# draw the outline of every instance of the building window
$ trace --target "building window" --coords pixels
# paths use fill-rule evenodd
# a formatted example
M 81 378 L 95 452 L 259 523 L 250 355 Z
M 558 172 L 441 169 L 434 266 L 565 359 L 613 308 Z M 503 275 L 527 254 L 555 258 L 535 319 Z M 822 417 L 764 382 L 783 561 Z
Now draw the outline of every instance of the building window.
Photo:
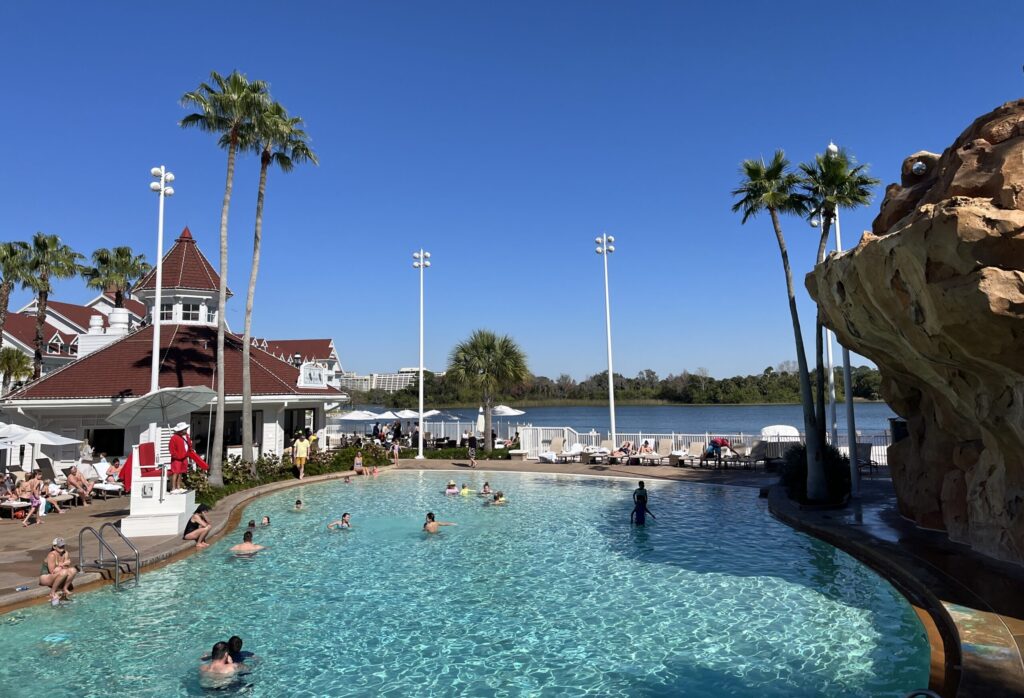
M 173 320 L 173 304 L 161 304 L 160 319 L 162 321 L 169 321 Z
M 52 342 L 48 344 L 47 351 L 50 354 L 59 354 L 61 349 L 61 344 L 58 342 Z
M 200 308 L 199 304 L 182 304 L 182 321 L 187 322 L 195 322 L 199 321 L 199 316 Z

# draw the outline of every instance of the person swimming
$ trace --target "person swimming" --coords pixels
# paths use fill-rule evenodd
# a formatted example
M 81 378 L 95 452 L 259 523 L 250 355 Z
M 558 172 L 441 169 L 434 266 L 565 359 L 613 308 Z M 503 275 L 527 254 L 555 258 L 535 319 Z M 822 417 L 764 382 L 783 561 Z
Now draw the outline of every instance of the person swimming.
M 299 511 L 303 510 L 304 506 L 304 505 L 301 499 L 297 499 L 295 503 L 294 510 L 295 511 Z
M 246 530 L 243 536 L 243 542 L 232 547 L 228 550 L 238 556 L 251 556 L 266 548 L 253 542 L 253 534 L 252 530 Z
M 472 492 L 467 484 L 463 483 L 460 490 L 459 494 L 464 497 L 469 496 L 473 493 Z
M 350 514 L 346 512 L 342 514 L 341 519 L 332 522 L 327 525 L 328 530 L 334 530 L 351 529 Z
M 270 517 L 268 516 L 263 516 L 261 520 L 260 525 L 262 527 L 269 527 L 271 524 Z
M 426 520 L 423 526 L 423 531 L 430 534 L 435 534 L 439 532 L 439 527 L 444 526 L 456 526 L 457 524 L 450 522 L 442 522 L 436 521 L 435 516 L 433 512 L 428 512 L 426 515 Z
M 656 518 L 651 511 L 647 508 L 648 496 L 648 491 L 646 490 L 644 481 L 639 481 L 638 487 L 633 494 L 634 507 L 630 517 L 632 523 L 641 526 L 645 525 L 646 514 Z
M 482 495 L 488 495 L 492 494 L 491 489 L 489 482 L 485 482 L 480 493 Z
M 459 490 L 454 480 L 450 480 L 447 485 L 446 489 L 444 490 L 444 494 L 449 495 L 455 495 L 459 493 Z
M 498 491 L 493 495 L 493 499 L 485 501 L 484 504 L 493 506 L 498 505 L 503 505 L 507 504 L 507 499 L 502 491 Z

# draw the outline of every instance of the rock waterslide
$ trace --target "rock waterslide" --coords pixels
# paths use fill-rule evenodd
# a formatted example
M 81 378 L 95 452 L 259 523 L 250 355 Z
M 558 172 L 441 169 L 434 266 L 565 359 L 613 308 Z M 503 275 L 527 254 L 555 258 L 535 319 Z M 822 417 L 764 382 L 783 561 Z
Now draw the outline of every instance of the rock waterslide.
M 909 437 L 890 447 L 888 456 L 901 513 L 924 527 L 946 530 L 952 539 L 994 557 L 1024 563 L 1024 99 L 1006 104 L 976 120 L 941 156 L 921 151 L 904 160 L 901 183 L 889 185 L 871 234 L 866 232 L 855 249 L 829 258 L 807 276 L 807 287 L 825 314 L 826 322 L 844 345 L 876 362 L 883 377 L 882 393 L 894 410 L 908 421 Z

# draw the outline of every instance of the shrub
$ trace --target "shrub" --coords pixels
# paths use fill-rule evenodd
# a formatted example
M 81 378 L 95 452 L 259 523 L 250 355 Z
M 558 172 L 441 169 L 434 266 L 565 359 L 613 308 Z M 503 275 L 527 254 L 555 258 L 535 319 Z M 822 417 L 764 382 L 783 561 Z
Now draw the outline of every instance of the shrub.
M 453 460 L 468 460 L 468 448 L 444 448 L 440 449 L 434 449 L 424 450 L 424 456 L 428 459 Z M 489 452 L 478 449 L 477 458 L 481 460 L 509 460 L 510 458 L 506 448 Z
M 830 445 L 825 445 L 824 450 L 824 464 L 827 495 L 827 503 L 837 503 L 845 501 L 850 492 L 851 486 L 849 458 Z M 807 478 L 806 445 L 799 443 L 786 450 L 780 472 L 780 483 L 788 489 L 791 498 L 802 503 L 808 503 L 806 490 Z

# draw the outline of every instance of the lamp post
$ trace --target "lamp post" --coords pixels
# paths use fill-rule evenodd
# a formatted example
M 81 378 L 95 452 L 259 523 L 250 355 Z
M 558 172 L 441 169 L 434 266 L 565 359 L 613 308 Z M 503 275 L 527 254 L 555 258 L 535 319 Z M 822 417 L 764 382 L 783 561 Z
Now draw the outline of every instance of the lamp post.
M 603 264 L 606 319 L 608 370 L 609 406 L 610 416 L 610 432 L 613 449 L 617 443 L 614 395 L 614 379 L 612 349 L 609 286 L 608 275 L 608 255 L 615 251 L 614 243 L 615 237 L 602 232 L 602 235 L 595 238 L 596 248 L 595 252 L 602 256 Z
M 424 270 L 431 266 L 430 253 L 421 249 L 413 254 L 413 267 L 419 270 L 419 404 L 418 429 L 418 452 L 416 459 L 424 459 L 423 449 L 424 431 L 423 415 L 424 411 Z
M 851 497 L 858 498 L 860 493 L 859 470 L 857 465 L 858 455 L 856 451 L 856 428 L 852 389 L 852 373 L 850 363 L 850 355 L 847 347 L 842 346 L 843 373 L 847 423 L 847 432 L 850 460 L 851 488 Z M 829 373 L 829 382 L 831 394 L 831 416 L 834 445 L 838 446 L 835 441 L 837 434 L 837 422 L 835 408 L 835 397 L 832 361 L 832 332 L 828 329 L 826 337 L 828 349 Z M 836 240 L 836 252 L 842 252 L 841 229 L 838 207 L 834 213 Z M 838 146 L 830 141 L 826 151 L 828 157 L 836 156 L 839 152 Z
M 176 179 L 171 172 L 167 171 L 165 166 L 151 168 L 151 174 L 157 181 L 150 182 L 150 189 L 157 194 L 159 199 L 158 210 L 158 224 L 154 306 L 152 312 L 153 318 L 153 336 L 150 393 L 159 389 L 160 345 L 160 328 L 162 301 L 162 268 L 163 246 L 164 211 L 165 198 L 174 195 L 174 190 L 169 184 Z M 154 442 L 156 437 L 154 430 Z

